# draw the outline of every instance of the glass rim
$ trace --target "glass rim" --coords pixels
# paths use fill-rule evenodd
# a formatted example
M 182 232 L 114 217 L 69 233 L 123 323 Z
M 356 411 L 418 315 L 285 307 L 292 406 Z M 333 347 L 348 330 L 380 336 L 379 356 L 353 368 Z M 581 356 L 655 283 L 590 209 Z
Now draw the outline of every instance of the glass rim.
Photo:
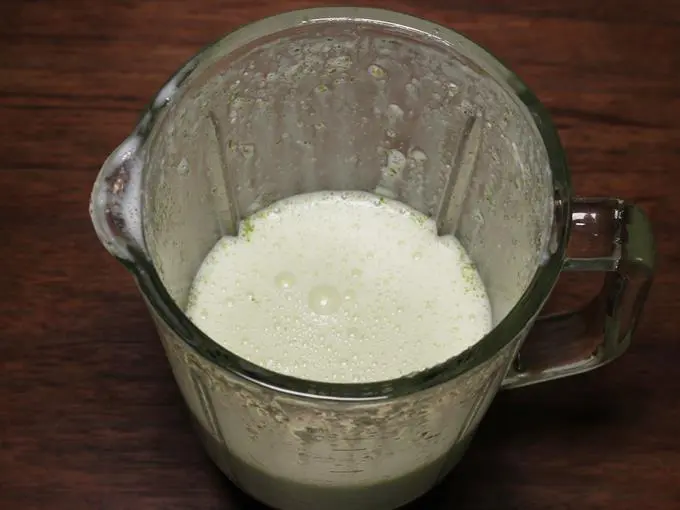
M 319 382 L 277 373 L 254 364 L 218 344 L 196 327 L 170 296 L 148 256 L 132 246 L 128 246 L 133 260 L 119 259 L 134 275 L 149 307 L 195 354 L 224 370 L 259 386 L 298 397 L 354 402 L 378 401 L 411 394 L 436 386 L 472 369 L 491 358 L 520 334 L 538 313 L 552 290 L 561 271 L 569 229 L 569 221 L 558 226 L 555 249 L 544 263 L 539 265 L 522 295 L 503 319 L 483 338 L 457 355 L 433 367 L 401 377 L 383 381 L 360 383 Z M 488 51 L 453 29 L 410 15 L 382 9 L 351 7 L 326 7 L 291 11 L 275 15 L 241 26 L 195 54 L 163 86 L 149 105 L 132 135 L 142 140 L 141 146 L 146 147 L 166 105 L 178 94 L 181 86 L 201 65 L 236 51 L 244 45 L 276 32 L 314 23 L 357 22 L 400 29 L 452 48 L 463 46 L 468 50 L 465 55 L 501 84 L 506 85 L 515 98 L 529 111 L 528 121 L 533 123 L 544 144 L 548 156 L 553 189 L 557 196 L 552 213 L 568 219 L 570 213 L 571 187 L 564 153 L 556 130 L 546 110 L 534 94 L 519 78 Z

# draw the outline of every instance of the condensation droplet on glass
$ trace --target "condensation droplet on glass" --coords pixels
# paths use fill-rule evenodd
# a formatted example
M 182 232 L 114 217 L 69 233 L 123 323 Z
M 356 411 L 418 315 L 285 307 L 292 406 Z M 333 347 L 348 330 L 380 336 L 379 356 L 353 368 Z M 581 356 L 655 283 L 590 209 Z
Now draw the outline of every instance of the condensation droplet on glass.
M 409 152 L 409 157 L 413 159 L 414 161 L 418 163 L 422 163 L 428 160 L 426 153 L 422 150 L 418 148 L 412 148 Z
M 341 56 L 330 58 L 327 62 L 327 66 L 329 69 L 340 70 L 346 70 L 351 67 L 352 61 L 350 57 L 345 55 L 346 56 Z
M 189 166 L 188 161 L 184 158 L 183 158 L 178 165 L 177 170 L 180 175 L 184 175 L 185 176 L 189 174 Z
M 377 79 L 383 79 L 387 77 L 387 73 L 383 68 L 376 64 L 372 64 L 368 66 L 368 71 L 370 75 Z
M 391 122 L 395 122 L 403 120 L 404 112 L 402 108 L 398 105 L 394 103 L 390 103 L 387 108 L 386 114 L 388 118 Z
M 403 171 L 406 165 L 406 158 L 402 152 L 396 149 L 391 149 L 387 151 L 387 159 L 386 170 L 391 174 L 397 174 Z
M 241 144 L 240 147 L 240 151 L 243 156 L 247 159 L 252 158 L 255 152 L 255 145 L 253 144 Z

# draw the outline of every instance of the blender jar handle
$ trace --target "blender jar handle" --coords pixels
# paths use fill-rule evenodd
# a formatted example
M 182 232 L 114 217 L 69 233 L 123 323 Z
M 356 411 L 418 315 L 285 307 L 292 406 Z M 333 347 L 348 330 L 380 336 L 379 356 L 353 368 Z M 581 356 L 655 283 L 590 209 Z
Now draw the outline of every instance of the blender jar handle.
M 563 270 L 606 272 L 602 291 L 589 303 L 577 311 L 540 316 L 529 333 L 503 383 L 503 388 L 513 388 L 582 373 L 606 364 L 621 355 L 628 347 L 652 282 L 655 260 L 654 240 L 649 220 L 641 209 L 618 199 L 577 198 L 572 202 L 571 233 Z

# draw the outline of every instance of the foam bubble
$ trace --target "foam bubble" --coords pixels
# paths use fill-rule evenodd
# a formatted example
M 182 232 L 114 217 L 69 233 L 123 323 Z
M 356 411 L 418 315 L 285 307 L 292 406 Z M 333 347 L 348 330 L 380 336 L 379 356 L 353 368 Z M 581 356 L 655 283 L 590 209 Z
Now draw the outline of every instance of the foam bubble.
M 282 271 L 276 275 L 275 282 L 278 287 L 285 290 L 292 288 L 295 283 L 295 276 L 291 272 L 287 271 Z
M 328 285 L 318 285 L 311 289 L 308 298 L 309 308 L 315 313 L 321 315 L 326 315 L 334 313 L 339 309 L 341 302 L 340 294 L 335 287 Z

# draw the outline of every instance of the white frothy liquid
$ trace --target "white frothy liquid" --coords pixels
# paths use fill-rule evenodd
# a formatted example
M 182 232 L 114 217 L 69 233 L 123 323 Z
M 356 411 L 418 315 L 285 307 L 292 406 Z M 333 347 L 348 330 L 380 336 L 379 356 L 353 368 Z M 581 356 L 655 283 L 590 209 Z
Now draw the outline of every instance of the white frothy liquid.
M 217 343 L 253 363 L 277 372 L 310 380 L 332 382 L 369 382 L 395 378 L 434 366 L 458 354 L 482 338 L 491 328 L 491 312 L 485 289 L 473 264 L 454 236 L 437 236 L 434 222 L 405 205 L 364 192 L 319 192 L 295 196 L 278 202 L 241 222 L 238 237 L 222 237 L 204 260 L 192 284 L 187 313 L 193 322 Z

